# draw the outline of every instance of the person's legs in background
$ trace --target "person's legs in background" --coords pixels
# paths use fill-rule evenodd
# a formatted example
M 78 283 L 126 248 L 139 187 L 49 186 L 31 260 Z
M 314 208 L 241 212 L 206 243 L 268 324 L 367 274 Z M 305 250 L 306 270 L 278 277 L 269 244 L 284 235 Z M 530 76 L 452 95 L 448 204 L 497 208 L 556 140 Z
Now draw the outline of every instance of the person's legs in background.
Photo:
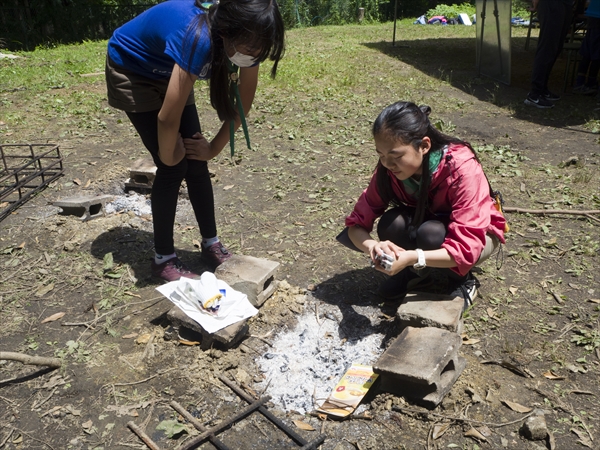
M 525 104 L 542 108 L 552 108 L 555 102 L 561 97 L 551 92 L 548 88 L 548 81 L 553 67 L 561 51 L 571 23 L 572 5 L 568 0 L 543 0 L 538 3 L 537 10 L 540 26 L 539 38 L 533 65 L 531 89 L 526 99 Z

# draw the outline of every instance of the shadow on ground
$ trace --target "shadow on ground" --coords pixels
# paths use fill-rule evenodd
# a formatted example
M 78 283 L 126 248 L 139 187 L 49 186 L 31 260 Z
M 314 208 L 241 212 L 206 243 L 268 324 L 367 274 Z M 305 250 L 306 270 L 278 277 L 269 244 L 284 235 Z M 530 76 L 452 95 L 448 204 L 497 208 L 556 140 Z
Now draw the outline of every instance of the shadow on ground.
M 549 84 L 550 89 L 563 97 L 552 110 L 542 110 L 529 106 L 525 106 L 523 102 L 529 90 L 533 60 L 535 53 L 535 45 L 530 45 L 529 50 L 525 50 L 525 37 L 513 37 L 511 43 L 511 85 L 506 85 L 483 76 L 478 78 L 476 63 L 476 38 L 406 40 L 397 40 L 394 47 L 390 41 L 366 42 L 363 45 L 410 65 L 428 76 L 434 77 L 482 101 L 502 107 L 511 107 L 513 117 L 545 126 L 560 128 L 576 126 L 583 124 L 595 115 L 596 99 L 592 97 L 577 96 L 570 93 L 570 86 L 563 93 L 563 86 L 567 59 L 564 53 L 559 57 L 552 71 Z
M 91 255 L 102 261 L 107 253 L 112 253 L 114 264 L 129 266 L 137 280 L 135 285 L 139 288 L 161 284 L 161 280 L 151 276 L 151 262 L 154 256 L 153 245 L 153 237 L 152 232 L 128 227 L 115 227 L 99 235 L 91 244 Z M 177 249 L 177 256 L 193 271 L 198 274 L 211 269 L 200 260 L 200 252 Z

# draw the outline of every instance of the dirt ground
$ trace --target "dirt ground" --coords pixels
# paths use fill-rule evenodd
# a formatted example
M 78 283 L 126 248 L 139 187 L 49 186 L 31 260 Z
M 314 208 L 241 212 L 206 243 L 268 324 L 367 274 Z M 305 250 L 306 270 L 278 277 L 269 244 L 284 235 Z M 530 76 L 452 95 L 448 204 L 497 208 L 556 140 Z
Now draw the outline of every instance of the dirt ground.
M 250 124 L 254 151 L 242 149 L 233 161 L 224 154 L 211 163 L 220 235 L 232 251 L 280 262 L 278 279 L 286 281 L 249 322 L 251 335 L 233 348 L 202 351 L 199 345 L 186 345 L 173 333 L 165 315 L 171 304 L 154 290 L 159 282 L 149 277 L 149 258 L 153 255 L 151 218 L 130 213 L 112 214 L 86 222 L 58 213 L 52 202 L 74 194 L 124 195 L 123 185 L 132 162 L 146 154 L 123 114 L 113 110 L 101 117 L 106 127 L 97 132 L 64 134 L 64 122 L 49 120 L 40 134 L 24 125 L 12 126 L 11 142 L 53 142 L 60 145 L 66 174 L 0 223 L 0 284 L 1 350 L 62 359 L 61 369 L 49 370 L 0 360 L 0 449 L 109 449 L 146 448 L 126 425 L 132 420 L 162 448 L 174 448 L 196 432 L 188 425 L 188 432 L 171 437 L 157 425 L 186 422 L 168 405 L 174 399 L 209 428 L 247 405 L 217 378 L 223 374 L 252 392 L 268 396 L 269 392 L 255 387 L 264 380 L 256 362 L 278 331 L 293 329 L 298 314 L 312 314 L 317 321 L 335 317 L 341 334 L 350 338 L 383 332 L 387 343 L 400 332 L 393 317 L 397 305 L 382 302 L 374 293 L 382 276 L 369 267 L 367 259 L 340 246 L 334 239 L 371 173 L 376 160 L 369 138 L 369 125 L 383 106 L 401 98 L 434 104 L 434 115 L 444 129 L 475 144 L 493 185 L 503 191 L 507 208 L 566 210 L 568 214 L 507 213 L 511 228 L 501 259 L 487 262 L 477 273 L 482 288 L 474 307 L 465 317 L 464 343 L 460 351 L 468 365 L 443 402 L 432 411 L 375 389 L 361 418 L 335 422 L 270 406 L 271 411 L 308 441 L 325 434 L 322 450 L 480 448 L 545 449 L 600 448 L 600 376 L 599 177 L 600 150 L 594 125 L 596 99 L 565 94 L 553 111 L 541 111 L 523 106 L 533 51 L 525 52 L 518 40 L 513 49 L 513 84 L 506 86 L 474 77 L 472 57 L 441 62 L 422 55 L 433 53 L 438 42 L 401 42 L 394 49 L 384 37 L 365 45 L 356 60 L 364 70 L 359 81 L 341 94 L 290 92 L 275 84 L 259 92 Z M 218 435 L 230 449 L 286 449 L 301 448 L 257 413 Z M 197 270 L 204 270 L 195 241 L 200 239 L 183 188 L 176 226 L 176 245 L 180 258 Z M 530 441 L 520 429 L 530 410 L 543 409 L 549 435 L 545 440 Z M 205 130 L 217 128 L 206 103 L 206 87 L 197 87 Z M 460 41 L 444 44 L 448 55 L 463 55 L 470 46 Z M 395 80 L 366 86 L 382 70 L 379 65 L 387 65 Z M 553 74 L 552 85 L 561 86 L 565 61 L 561 57 Z M 105 90 L 101 78 L 85 87 L 101 94 Z M 2 92 L 18 109 L 20 92 Z M 297 58 L 303 50 L 291 44 L 286 58 Z M 314 431 L 298 429 L 293 420 L 310 425 Z M 60 319 L 43 322 L 56 313 L 65 313 Z M 590 215 L 569 213 L 596 210 Z M 207 441 L 198 448 L 214 448 Z

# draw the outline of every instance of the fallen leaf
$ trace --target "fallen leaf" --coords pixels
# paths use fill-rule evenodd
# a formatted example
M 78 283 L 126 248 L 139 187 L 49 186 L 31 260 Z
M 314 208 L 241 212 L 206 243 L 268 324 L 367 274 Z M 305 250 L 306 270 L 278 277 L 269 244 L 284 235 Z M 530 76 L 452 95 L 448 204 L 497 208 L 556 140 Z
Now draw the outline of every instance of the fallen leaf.
M 73 178 L 73 183 L 79 186 L 80 184 L 81 186 L 81 180 L 77 178 L 75 178 L 74 180 Z
M 200 241 L 196 240 L 198 239 L 193 239 L 192 242 L 195 247 L 201 249 L 201 245 Z
M 464 435 L 466 437 L 471 437 L 476 439 L 479 440 L 487 442 L 487 440 L 485 436 L 476 429 L 474 428 L 469 429 Z
M 233 185 L 226 185 L 228 186 L 224 186 L 223 190 L 229 190 L 235 186 Z
M 201 342 L 195 341 L 190 341 L 182 339 L 179 339 L 179 343 L 183 345 L 192 346 L 199 345 L 200 343 Z
M 600 304 L 600 299 L 589 299 L 588 301 L 593 303 Z
M 490 318 L 494 318 L 496 314 L 494 310 L 490 307 L 488 307 L 486 311 L 488 315 Z
M 492 431 L 491 430 L 488 426 L 484 425 L 478 428 L 478 430 L 482 435 L 486 437 L 486 438 L 491 436 L 492 435 Z
M 7 202 L 3 202 L 1 203 L 0 204 L 0 208 L 3 208 L 9 205 L 9 203 Z
M 132 339 L 138 336 L 138 334 L 136 333 L 130 333 L 132 334 L 124 335 L 123 334 L 122 339 Z
M 59 312 L 49 316 L 41 321 L 42 325 L 44 323 L 51 322 L 55 321 L 63 317 L 66 313 L 64 312 Z
M 150 333 L 146 333 L 146 334 L 141 335 L 137 338 L 135 342 L 138 344 L 144 344 L 148 343 L 152 335 Z
M 123 294 L 139 298 L 142 298 L 141 295 L 133 293 L 129 291 L 124 291 Z
M 82 424 L 82 426 L 84 429 L 88 429 L 92 427 L 93 425 L 93 423 L 91 419 Z
M 36 291 L 34 295 L 37 297 L 41 297 L 45 295 L 54 289 L 54 283 L 50 283 L 50 284 L 43 286 L 42 286 Z
M 466 339 L 468 340 L 463 340 L 463 345 L 473 345 L 481 341 L 479 340 L 481 339 Z
M 506 400 L 501 400 L 504 404 L 508 406 L 512 411 L 523 413 L 527 413 L 532 411 L 532 408 L 527 407 L 517 403 Z
M 15 248 L 18 250 L 20 250 L 24 248 L 26 244 L 25 241 L 23 242 L 18 246 Z
M 172 438 L 177 435 L 184 432 L 188 433 L 187 427 L 176 420 L 165 420 L 160 422 L 155 429 L 164 431 L 168 438 Z
M 293 423 L 300 429 L 308 431 L 314 431 L 315 429 L 309 424 L 300 420 L 293 420 Z
M 589 448 L 593 448 L 593 445 L 589 437 L 579 430 L 575 428 L 571 428 L 570 431 L 577 435 L 580 438 L 577 442 Z
M 432 434 L 433 439 L 436 440 L 440 438 L 449 428 L 451 424 L 452 423 L 447 423 L 443 424 L 438 424 L 434 426 Z
M 515 295 L 518 291 L 518 287 L 511 285 L 509 288 L 509 292 L 513 295 Z
M 18 434 L 14 439 L 13 437 L 12 443 L 15 444 L 19 444 L 23 442 L 23 438 L 22 434 Z
M 560 380 L 565 379 L 565 377 L 554 374 L 551 370 L 548 371 L 543 373 L 543 376 L 549 379 L 554 380 Z
M 84 188 L 88 188 L 91 184 L 91 180 L 89 178 L 84 187 Z

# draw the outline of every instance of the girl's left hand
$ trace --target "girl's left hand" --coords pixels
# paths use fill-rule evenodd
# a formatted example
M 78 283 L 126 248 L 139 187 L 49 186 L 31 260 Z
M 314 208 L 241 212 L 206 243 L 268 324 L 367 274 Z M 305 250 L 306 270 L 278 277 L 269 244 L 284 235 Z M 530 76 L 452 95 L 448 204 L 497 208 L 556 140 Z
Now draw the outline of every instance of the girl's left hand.
M 188 159 L 192 159 L 204 161 L 208 161 L 218 155 L 219 152 L 212 149 L 210 142 L 204 138 L 200 132 L 196 132 L 191 138 L 187 138 L 183 139 L 183 143 L 186 151 L 186 156 Z

